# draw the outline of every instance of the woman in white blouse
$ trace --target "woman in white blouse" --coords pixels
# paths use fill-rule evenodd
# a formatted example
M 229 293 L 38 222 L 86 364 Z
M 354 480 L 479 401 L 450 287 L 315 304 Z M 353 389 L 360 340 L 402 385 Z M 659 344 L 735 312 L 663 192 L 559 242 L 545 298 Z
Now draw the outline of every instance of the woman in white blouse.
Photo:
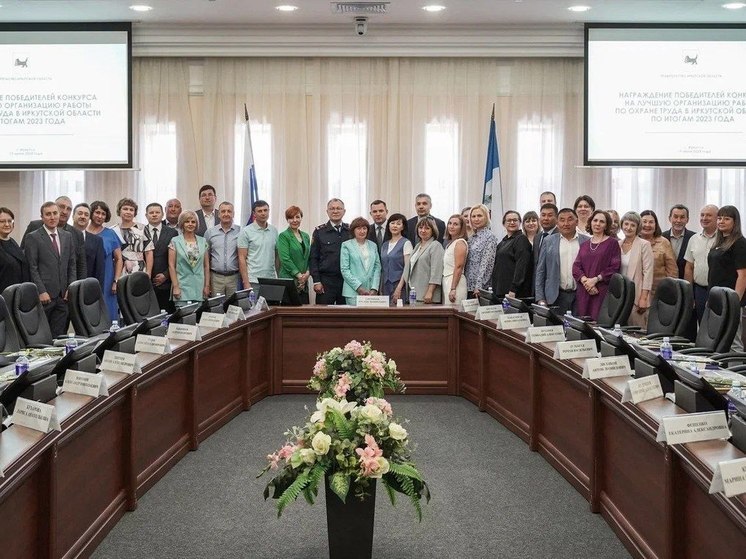
M 641 218 L 636 212 L 627 212 L 621 219 L 621 228 L 625 238 L 619 241 L 621 252 L 621 274 L 635 282 L 635 300 L 633 309 L 628 320 L 628 325 L 641 327 L 646 330 L 647 324 L 648 310 L 650 306 L 650 293 L 653 281 L 653 272 L 654 262 L 652 249 L 650 243 L 638 236 L 640 230 Z
M 455 213 L 449 219 L 446 225 L 446 233 L 444 237 L 445 249 L 443 269 L 443 291 L 446 302 L 458 305 L 467 297 L 467 284 L 464 272 L 468 252 L 467 231 L 465 221 L 461 215 Z
M 367 239 L 369 228 L 369 223 L 365 218 L 357 217 L 350 225 L 350 229 L 353 233 L 353 238 L 342 243 L 340 255 L 340 267 L 344 282 L 342 294 L 346 299 L 347 305 L 356 305 L 357 295 L 377 295 L 379 285 L 381 268 L 377 244 Z

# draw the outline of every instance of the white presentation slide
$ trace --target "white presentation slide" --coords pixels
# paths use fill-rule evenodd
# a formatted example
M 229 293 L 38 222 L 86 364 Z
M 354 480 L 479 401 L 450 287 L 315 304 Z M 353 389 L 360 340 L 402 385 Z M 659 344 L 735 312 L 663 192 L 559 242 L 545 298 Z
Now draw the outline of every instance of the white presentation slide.
M 0 34 L 0 166 L 21 168 L 25 165 L 66 165 L 112 167 L 129 165 L 129 99 L 127 33 L 123 31 L 6 32 Z
M 746 29 L 618 29 L 592 28 L 588 30 L 586 99 L 587 105 L 587 164 L 700 165 L 713 164 L 746 165 Z

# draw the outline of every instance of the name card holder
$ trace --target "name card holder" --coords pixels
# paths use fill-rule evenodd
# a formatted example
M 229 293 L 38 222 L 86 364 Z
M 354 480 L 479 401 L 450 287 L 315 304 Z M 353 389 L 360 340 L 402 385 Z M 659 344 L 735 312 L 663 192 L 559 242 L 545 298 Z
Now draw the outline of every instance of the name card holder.
M 630 366 L 628 357 L 624 355 L 619 356 L 605 357 L 587 359 L 583 365 L 583 372 L 582 377 L 591 380 L 621 376 L 631 376 L 632 372 Z
M 264 311 L 269 311 L 269 306 L 264 296 L 259 296 L 256 302 L 253 306 L 248 313 L 248 315 L 254 315 Z
M 66 392 L 88 396 L 96 397 L 101 396 L 109 396 L 108 389 L 104 375 L 100 373 L 94 374 L 76 370 L 68 369 L 65 374 L 64 380 L 62 388 L 62 392 Z
M 126 374 L 141 373 L 140 367 L 136 360 L 136 355 L 108 350 L 106 350 L 99 368 L 102 371 L 114 372 Z
M 245 315 L 243 310 L 241 307 L 234 305 L 229 305 L 226 311 L 225 316 L 227 320 L 229 325 L 241 320 L 245 319 Z
M 200 318 L 199 326 L 205 328 L 222 328 L 226 322 L 226 318 L 224 314 L 216 313 L 203 312 Z
M 356 306 L 362 308 L 388 308 L 390 305 L 390 298 L 385 295 L 377 295 L 375 296 L 357 296 L 356 301 Z
M 57 417 L 55 406 L 18 397 L 16 401 L 14 412 L 12 418 L 14 424 L 42 432 L 47 433 L 53 430 L 60 431 L 61 429 L 59 421 Z
M 468 313 L 475 313 L 479 307 L 479 301 L 476 299 L 464 299 L 461 303 L 462 311 Z
M 664 417 L 659 427 L 656 439 L 659 442 L 666 442 L 668 445 L 729 438 L 731 434 L 727 422 L 727 417 L 724 411 L 696 413 Z
M 170 323 L 168 328 L 166 337 L 171 340 L 194 341 L 201 341 L 201 335 L 197 326 L 193 325 L 180 324 Z
M 488 305 L 484 306 L 478 306 L 476 310 L 476 314 L 475 318 L 478 320 L 493 320 L 497 321 L 500 315 L 504 314 L 504 308 L 500 305 Z
M 498 329 L 508 330 L 523 329 L 531 328 L 530 318 L 528 313 L 518 313 L 504 314 L 505 313 L 498 315 Z
M 746 493 L 746 458 L 742 458 L 727 461 L 719 462 L 715 469 L 713 478 L 709 489 L 709 493 L 722 492 L 729 498 Z
M 641 402 L 663 397 L 663 393 L 659 375 L 651 375 L 644 377 L 629 380 L 623 392 L 621 401 L 622 403 L 631 402 L 636 405 Z
M 170 346 L 167 338 L 162 336 L 155 336 L 138 334 L 136 339 L 135 350 L 137 352 L 152 353 L 150 354 L 162 355 L 170 353 Z
M 565 341 L 564 327 L 561 325 L 556 325 L 552 326 L 529 327 L 526 333 L 526 343 L 532 343 L 557 342 L 561 342 Z
M 553 357 L 557 359 L 595 358 L 599 356 L 595 340 L 579 340 L 577 341 L 570 341 L 558 342 L 555 347 Z

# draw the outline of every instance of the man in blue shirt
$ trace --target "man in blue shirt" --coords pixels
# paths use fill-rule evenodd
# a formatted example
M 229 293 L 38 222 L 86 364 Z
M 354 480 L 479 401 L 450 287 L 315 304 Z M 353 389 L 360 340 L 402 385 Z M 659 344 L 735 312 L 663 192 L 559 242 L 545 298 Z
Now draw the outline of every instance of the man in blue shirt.
M 232 295 L 237 289 L 239 276 L 238 247 L 238 239 L 242 228 L 233 222 L 234 216 L 234 207 L 232 203 L 226 201 L 221 203 L 218 208 L 219 223 L 205 231 L 204 239 L 208 242 L 210 255 L 211 282 L 212 296 L 219 294 Z

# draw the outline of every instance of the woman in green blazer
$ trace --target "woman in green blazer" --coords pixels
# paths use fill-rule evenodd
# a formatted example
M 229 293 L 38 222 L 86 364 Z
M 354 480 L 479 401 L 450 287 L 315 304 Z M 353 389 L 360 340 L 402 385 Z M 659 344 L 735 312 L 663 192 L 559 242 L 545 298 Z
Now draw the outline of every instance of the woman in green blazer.
M 296 206 L 291 206 L 284 212 L 289 227 L 278 235 L 277 248 L 281 265 L 278 277 L 295 279 L 301 300 L 305 304 L 309 303 L 308 281 L 310 274 L 308 270 L 310 250 L 310 238 L 308 234 L 300 230 L 303 214 L 301 209 Z

